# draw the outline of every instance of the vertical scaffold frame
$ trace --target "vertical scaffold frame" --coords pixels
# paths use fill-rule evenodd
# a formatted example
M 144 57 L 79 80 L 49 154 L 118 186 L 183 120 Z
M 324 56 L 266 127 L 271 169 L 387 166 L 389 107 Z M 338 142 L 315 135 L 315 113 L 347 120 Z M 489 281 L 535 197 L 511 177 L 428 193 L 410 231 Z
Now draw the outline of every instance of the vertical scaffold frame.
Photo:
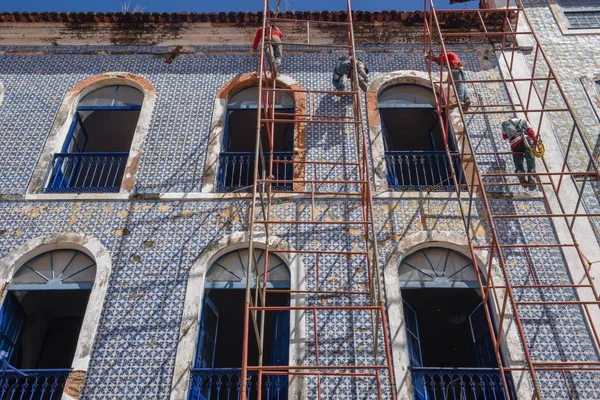
M 360 92 L 356 72 L 351 77 L 351 91 L 306 90 L 277 87 L 277 75 L 269 48 L 273 44 L 270 24 L 280 21 L 290 24 L 306 25 L 307 42 L 297 43 L 282 41 L 284 46 L 314 47 L 347 52 L 350 57 L 355 55 L 352 4 L 347 0 L 347 22 L 317 21 L 300 21 L 277 18 L 277 12 L 271 12 L 268 0 L 264 0 L 259 75 L 258 115 L 257 119 L 254 176 L 249 223 L 249 255 L 247 265 L 247 277 L 260 277 L 256 251 L 257 238 L 262 237 L 266 253 L 260 262 L 264 262 L 264 271 L 268 271 L 269 253 L 276 253 L 288 258 L 309 257 L 314 263 L 304 263 L 306 270 L 312 269 L 316 282 L 305 290 L 294 288 L 287 290 L 267 289 L 268 274 L 264 272 L 262 279 L 255 278 L 247 280 L 244 322 L 241 387 L 246 388 L 249 383 L 248 373 L 258 373 L 258 398 L 263 399 L 265 392 L 264 383 L 269 377 L 282 376 L 289 380 L 296 378 L 313 379 L 316 383 L 316 398 L 327 398 L 323 381 L 330 379 L 342 379 L 369 380 L 374 383 L 370 388 L 376 398 L 396 399 L 389 338 L 382 288 L 373 206 L 367 132 L 363 118 L 362 96 Z M 273 157 L 275 127 L 279 124 L 320 124 L 352 129 L 356 151 L 356 161 L 303 161 L 295 154 L 293 160 L 277 160 Z M 265 319 L 267 314 L 280 311 L 296 312 L 312 316 L 312 346 L 306 346 L 305 364 L 282 366 L 267 365 L 264 359 L 265 339 Z M 330 312 L 352 314 L 366 314 L 370 324 L 371 339 L 366 350 L 368 362 L 350 364 L 323 360 L 319 343 L 324 332 L 319 319 L 321 314 Z M 325 243 L 319 249 L 282 249 L 274 245 L 273 231 L 292 225 L 303 225 L 318 229 L 336 228 L 359 230 L 359 249 L 342 250 L 327 247 Z M 289 114 L 278 113 L 275 106 L 275 98 L 278 93 L 306 96 L 308 105 L 315 104 L 315 96 L 336 95 L 352 103 L 352 115 L 323 115 L 310 108 L 303 114 L 297 113 L 289 120 Z M 353 287 L 332 290 L 319 281 L 320 269 L 325 258 L 330 256 L 343 257 L 348 260 L 356 258 L 364 271 L 365 279 L 364 289 L 358 290 Z M 360 204 L 360 217 L 346 220 L 329 221 L 319 216 L 318 201 L 334 196 L 341 201 L 354 201 Z M 293 185 L 294 189 L 303 188 L 301 196 L 310 202 L 308 217 L 289 220 L 277 214 L 281 208 L 273 206 L 273 199 L 294 198 L 298 193 L 276 190 L 282 184 Z M 311 44 L 310 24 L 322 25 L 347 29 L 347 43 Z M 266 301 L 269 293 L 281 293 L 313 299 L 304 305 L 270 306 Z M 299 166 L 301 170 L 311 169 L 313 175 L 309 178 L 295 173 L 293 179 L 279 179 L 274 174 L 277 164 Z M 327 169 L 338 168 L 351 171 L 355 178 L 349 180 L 339 176 L 321 178 L 318 172 Z M 258 365 L 249 365 L 250 345 L 258 350 Z M 269 148 L 264 150 L 261 135 L 266 135 Z M 241 390 L 241 400 L 247 400 L 249 396 L 246 390 Z M 345 302 L 332 304 L 331 299 L 343 298 Z M 356 57 L 352 57 L 353 71 L 357 70 Z M 257 341 L 250 339 L 251 329 Z
M 589 137 L 571 106 L 520 0 L 507 0 L 505 7 L 465 10 L 436 10 L 433 0 L 424 0 L 424 55 L 443 54 L 443 64 L 437 73 L 429 60 L 428 68 L 441 125 L 443 129 L 448 159 L 459 158 L 466 175 L 466 184 L 459 184 L 453 162 L 449 162 L 455 184 L 460 212 L 466 231 L 472 258 L 476 260 L 476 252 L 484 251 L 490 256 L 482 267 L 484 279 L 478 274 L 489 329 L 506 393 L 511 397 L 506 372 L 528 374 L 533 399 L 543 399 L 543 388 L 538 374 L 553 371 L 560 374 L 570 398 L 569 375 L 577 371 L 600 371 L 600 361 L 538 360 L 532 355 L 532 344 L 523 327 L 523 310 L 529 307 L 563 307 L 566 312 L 581 312 L 587 325 L 596 355 L 600 347 L 600 342 L 592 314 L 600 310 L 600 299 L 590 271 L 592 263 L 581 248 L 576 224 L 585 223 L 600 214 L 587 211 L 583 196 L 591 181 L 600 179 L 597 154 Z M 501 213 L 492 207 L 492 192 L 501 188 L 508 190 L 518 185 L 513 178 L 532 174 L 507 172 L 487 173 L 480 167 L 484 158 L 497 160 L 513 153 L 509 151 L 478 151 L 466 120 L 467 116 L 490 116 L 494 114 L 518 115 L 528 119 L 538 133 L 547 131 L 551 120 L 560 120 L 569 126 L 568 132 L 559 132 L 566 143 L 560 162 L 542 157 L 543 172 L 538 167 L 536 187 L 544 204 L 544 213 L 529 209 L 521 213 Z M 463 109 L 455 95 L 456 84 L 448 67 L 449 42 L 455 37 L 488 39 L 495 48 L 502 74 L 501 79 L 468 79 L 464 82 L 479 100 L 468 109 Z M 505 244 L 498 223 L 521 221 L 528 218 L 547 220 L 564 235 L 534 241 L 526 238 L 522 244 Z M 549 283 L 537 272 L 529 253 L 541 249 L 553 249 L 560 252 L 572 278 L 567 282 Z M 509 322 L 514 322 L 522 348 L 523 364 L 518 366 L 503 364 L 500 348 Z M 448 149 L 449 118 L 442 119 L 442 110 L 448 115 L 454 109 L 458 110 L 465 132 L 455 153 Z M 491 83 L 503 85 L 512 98 L 509 104 L 487 104 L 477 89 Z M 523 253 L 528 272 L 525 282 L 515 282 L 506 259 L 506 252 L 519 250 Z M 475 13 L 479 29 L 448 28 L 439 20 L 458 17 L 460 13 L 464 15 Z M 522 40 L 528 40 L 532 46 L 531 59 L 526 76 L 516 65 L 518 48 Z M 482 243 L 476 240 L 477 225 L 483 218 L 488 228 Z M 533 299 L 523 299 L 515 294 L 527 290 L 535 292 Z M 502 20 L 501 28 L 486 22 L 491 15 Z M 571 290 L 570 298 L 561 298 L 561 291 Z M 500 135 L 500 125 L 493 134 Z M 580 279 L 574 280 L 574 272 Z

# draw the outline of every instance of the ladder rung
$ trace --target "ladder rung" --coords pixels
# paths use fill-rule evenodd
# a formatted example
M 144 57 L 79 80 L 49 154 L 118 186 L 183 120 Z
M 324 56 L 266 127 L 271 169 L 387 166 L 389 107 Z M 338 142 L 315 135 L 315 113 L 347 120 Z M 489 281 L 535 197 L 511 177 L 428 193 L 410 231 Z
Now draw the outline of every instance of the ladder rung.
M 265 20 L 270 21 L 289 22 L 294 23 L 306 25 L 307 24 L 318 24 L 339 25 L 343 25 L 347 26 L 349 24 L 348 22 L 336 21 L 328 21 L 306 20 L 289 19 L 285 18 L 275 18 L 277 17 L 271 18 L 267 17 Z
M 287 42 L 272 42 L 268 41 L 267 44 L 275 44 L 279 45 L 279 44 L 287 46 L 294 46 L 311 47 L 340 48 L 349 49 L 352 47 L 348 45 L 330 44 L 317 44 L 309 43 Z
M 356 125 L 360 124 L 360 121 L 352 120 L 354 121 L 335 121 L 323 120 L 301 119 L 265 119 L 261 118 L 261 122 L 287 123 L 305 123 L 326 124 L 346 125 L 347 124 Z
M 295 93 L 316 94 L 328 94 L 347 95 L 351 95 L 358 94 L 358 91 L 347 91 L 325 90 L 314 90 L 302 89 L 280 88 L 274 88 L 270 86 L 266 87 L 262 86 L 262 91 L 277 92 Z
M 258 220 L 254 222 L 257 224 L 299 224 L 322 225 L 368 225 L 372 223 L 369 221 L 301 221 L 297 220 L 291 221 L 262 220 Z
M 289 253 L 312 254 L 327 254 L 332 255 L 330 254 L 347 255 L 366 255 L 368 252 L 361 252 L 339 251 L 334 251 L 312 250 L 289 250 L 269 249 L 268 252 L 279 253 Z
M 363 193 L 357 192 L 339 192 L 317 191 L 313 192 L 307 191 L 300 192 L 294 191 L 276 190 L 272 189 L 270 193 L 277 194 L 303 195 L 309 195 L 313 194 L 318 197 L 323 196 L 334 196 L 355 197 L 359 197 L 363 196 Z
M 346 184 L 350 185 L 355 184 L 364 184 L 369 183 L 366 181 L 358 181 L 346 180 L 342 181 L 338 180 L 296 180 L 294 179 L 290 180 L 286 180 L 272 179 L 274 180 L 266 179 L 260 179 L 256 182 L 265 183 L 274 183 L 272 184 L 281 183 L 306 183 L 341 184 Z
M 562 213 L 560 214 L 518 214 L 506 215 L 490 215 L 489 214 L 490 218 L 499 219 L 508 219 L 515 218 L 513 219 L 530 218 L 549 218 L 572 217 L 600 217 L 600 213 L 577 213 L 579 214 L 571 213 Z
M 344 296 L 350 295 L 355 296 L 370 296 L 371 292 L 351 291 L 330 291 L 308 290 L 301 290 L 279 289 L 266 289 L 265 292 L 268 293 L 277 293 L 300 294 L 309 294 L 329 296 L 337 295 Z

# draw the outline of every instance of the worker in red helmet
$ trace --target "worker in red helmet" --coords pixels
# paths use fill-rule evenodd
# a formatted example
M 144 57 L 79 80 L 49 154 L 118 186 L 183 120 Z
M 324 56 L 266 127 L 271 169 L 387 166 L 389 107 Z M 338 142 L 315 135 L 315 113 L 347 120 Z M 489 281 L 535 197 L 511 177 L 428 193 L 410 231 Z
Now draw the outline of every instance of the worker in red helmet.
M 281 43 L 283 35 L 279 28 L 276 25 L 266 24 L 267 30 L 265 37 L 270 44 L 268 49 L 272 57 L 274 69 L 278 72 L 282 62 L 282 45 Z M 260 42 L 262 38 L 262 26 L 257 31 L 255 37 L 253 45 L 253 50 L 256 51 Z M 271 35 L 269 40 L 269 34 Z
M 452 52 L 446 52 L 451 73 L 456 86 L 457 96 L 462 105 L 464 111 L 467 111 L 471 103 L 467 87 L 465 83 L 465 75 L 461 61 L 458 55 Z M 436 57 L 426 56 L 426 59 L 434 62 L 441 66 L 446 62 L 446 60 L 443 53 Z

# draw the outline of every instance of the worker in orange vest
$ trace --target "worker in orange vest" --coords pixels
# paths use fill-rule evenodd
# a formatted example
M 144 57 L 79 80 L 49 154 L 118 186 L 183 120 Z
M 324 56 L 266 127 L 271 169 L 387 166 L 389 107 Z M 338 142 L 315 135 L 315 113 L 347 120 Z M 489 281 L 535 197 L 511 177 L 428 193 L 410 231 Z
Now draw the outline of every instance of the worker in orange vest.
M 271 42 L 268 49 L 272 57 L 274 69 L 278 72 L 282 62 L 282 47 L 281 40 L 283 35 L 279 28 L 275 25 L 267 24 L 267 32 L 265 36 L 268 42 Z M 257 31 L 255 37 L 253 45 L 253 50 L 256 51 L 261 40 L 262 36 L 262 26 Z M 269 40 L 269 34 L 270 33 L 271 37 Z
M 457 96 L 462 105 L 464 111 L 467 111 L 471 103 L 467 87 L 465 83 L 465 76 L 462 63 L 458 55 L 452 52 L 446 52 L 446 56 L 447 56 L 451 73 L 456 86 Z M 441 66 L 446 61 L 443 53 L 436 57 L 426 56 L 426 59 L 434 62 Z

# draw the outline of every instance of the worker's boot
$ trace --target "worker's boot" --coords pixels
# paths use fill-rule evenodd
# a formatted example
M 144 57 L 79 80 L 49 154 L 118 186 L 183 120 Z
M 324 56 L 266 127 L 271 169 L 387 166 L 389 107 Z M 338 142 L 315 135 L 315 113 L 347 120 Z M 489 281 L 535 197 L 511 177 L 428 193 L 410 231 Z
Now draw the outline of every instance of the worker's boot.
M 521 176 L 523 175 L 519 176 L 518 175 L 518 179 L 520 183 L 523 188 L 528 188 L 529 186 L 528 181 L 528 177 L 526 176 Z
M 468 111 L 471 104 L 471 102 L 470 98 L 468 98 L 463 102 L 462 107 L 463 112 L 467 112 Z
M 530 176 L 528 176 L 528 190 L 533 191 L 535 191 L 538 185 L 539 181 L 537 177 L 532 175 Z

